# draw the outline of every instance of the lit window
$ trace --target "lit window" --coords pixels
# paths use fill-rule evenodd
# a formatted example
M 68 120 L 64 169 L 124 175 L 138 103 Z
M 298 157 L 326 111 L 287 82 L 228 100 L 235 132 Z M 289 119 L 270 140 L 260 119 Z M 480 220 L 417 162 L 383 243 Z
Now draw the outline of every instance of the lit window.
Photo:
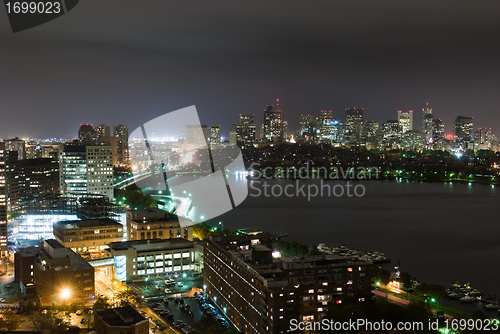
M 349 271 L 347 272 L 352 272 L 354 270 L 351 268 L 346 269 Z

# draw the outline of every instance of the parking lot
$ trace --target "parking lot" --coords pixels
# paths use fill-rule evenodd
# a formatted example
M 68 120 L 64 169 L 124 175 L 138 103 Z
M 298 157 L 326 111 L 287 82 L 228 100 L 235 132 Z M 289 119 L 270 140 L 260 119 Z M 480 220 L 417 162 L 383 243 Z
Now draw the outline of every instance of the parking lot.
M 130 288 L 134 290 L 144 297 L 145 300 L 156 297 L 177 297 L 189 295 L 193 295 L 197 288 L 200 289 L 202 285 L 202 280 L 200 276 L 196 276 L 191 273 L 186 273 L 182 274 L 175 274 L 166 278 L 149 279 L 146 281 L 136 282 L 127 284 Z
M 191 327 L 202 319 L 204 313 L 215 318 L 221 325 L 227 327 L 230 325 L 224 318 L 220 311 L 205 298 L 202 295 L 202 278 L 198 275 L 189 271 L 188 273 L 175 273 L 167 277 L 159 278 L 152 278 L 139 282 L 135 282 L 126 284 L 132 289 L 141 295 L 146 305 L 158 316 L 166 322 L 162 324 L 158 321 L 151 319 L 152 324 L 157 325 L 155 329 L 163 329 L 165 323 L 175 327 L 177 331 L 184 333 L 196 333 Z
M 192 334 L 197 333 L 191 328 L 194 324 L 201 320 L 203 313 L 213 317 L 219 322 L 221 326 L 229 327 L 229 324 L 220 311 L 205 298 L 200 293 L 193 297 L 174 298 L 152 299 L 146 302 L 149 307 L 164 320 L 183 333 L 187 333 Z

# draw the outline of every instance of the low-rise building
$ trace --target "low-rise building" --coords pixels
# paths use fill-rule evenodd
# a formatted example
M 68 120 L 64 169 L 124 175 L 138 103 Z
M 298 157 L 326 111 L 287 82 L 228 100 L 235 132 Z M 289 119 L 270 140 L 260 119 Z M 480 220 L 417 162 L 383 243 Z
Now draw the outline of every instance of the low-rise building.
M 16 249 L 14 256 L 15 276 L 15 280 L 20 282 L 21 286 L 21 289 L 25 291 L 25 294 L 34 294 L 34 267 L 36 258 L 38 257 L 40 253 L 38 247 L 26 247 Z
M 53 231 L 54 237 L 65 247 L 70 248 L 76 252 L 99 252 L 105 249 L 109 243 L 123 240 L 123 225 L 112 219 L 108 218 L 100 218 L 98 219 L 79 220 L 69 221 L 61 221 L 54 224 Z
M 96 334 L 148 334 L 149 330 L 149 320 L 143 316 L 140 312 L 130 305 L 124 306 L 124 307 L 105 309 L 99 309 L 94 312 L 94 330 Z
M 114 260 L 114 276 L 117 280 L 130 282 L 134 280 L 155 277 L 162 277 L 171 274 L 186 271 L 200 271 L 201 267 L 203 252 L 203 245 L 181 238 L 164 240 L 160 239 L 131 241 L 123 242 L 117 242 L 109 244 L 109 251 Z
M 40 250 L 40 254 L 35 260 L 33 274 L 34 272 L 34 282 L 36 294 L 42 306 L 47 306 L 56 303 L 66 304 L 72 301 L 87 303 L 94 297 L 95 284 L 94 279 L 94 268 L 80 256 L 54 239 L 44 240 L 44 247 Z
M 127 226 L 128 236 L 127 240 L 165 239 L 182 238 L 189 240 L 193 240 L 192 233 L 192 226 L 181 227 L 177 216 L 161 209 L 150 208 L 145 210 L 127 211 Z
M 225 315 L 225 316 L 240 332 L 256 334 L 273 333 L 286 333 L 293 318 L 299 321 L 320 321 L 337 305 L 347 301 L 362 302 L 371 296 L 370 278 L 371 274 L 371 262 L 355 260 L 337 255 L 324 255 L 281 258 L 276 237 L 273 241 L 268 234 L 229 237 L 211 237 L 205 241 L 203 274 L 206 293 Z

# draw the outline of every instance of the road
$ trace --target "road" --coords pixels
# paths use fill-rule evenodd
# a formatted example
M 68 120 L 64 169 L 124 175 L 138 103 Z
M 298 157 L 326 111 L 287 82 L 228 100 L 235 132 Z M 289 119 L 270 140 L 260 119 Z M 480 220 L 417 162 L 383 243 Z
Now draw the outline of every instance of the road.
M 425 299 L 419 296 L 398 290 L 402 292 L 394 292 L 393 289 L 386 288 L 384 285 L 380 285 L 380 290 L 372 290 L 372 294 L 386 298 L 394 302 L 405 305 L 408 305 L 412 302 L 425 302 Z M 452 307 L 440 304 L 431 303 L 427 303 L 427 306 L 435 315 L 437 311 L 443 311 L 446 313 L 443 315 L 447 318 L 467 318 L 471 316 L 471 314 L 465 312 Z

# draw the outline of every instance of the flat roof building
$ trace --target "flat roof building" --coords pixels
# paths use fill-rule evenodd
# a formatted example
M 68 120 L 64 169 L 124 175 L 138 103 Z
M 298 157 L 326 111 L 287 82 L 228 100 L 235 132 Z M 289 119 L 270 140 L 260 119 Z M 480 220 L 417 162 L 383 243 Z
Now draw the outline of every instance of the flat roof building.
M 155 277 L 164 277 L 171 274 L 190 270 L 199 271 L 201 267 L 203 252 L 203 245 L 181 238 L 163 240 L 161 239 L 131 241 L 123 242 L 114 242 L 109 245 L 109 251 L 114 260 L 114 276 L 117 280 L 130 282 L 134 280 Z
M 26 247 L 16 249 L 14 256 L 15 276 L 15 280 L 20 282 L 24 289 L 26 289 L 26 294 L 34 293 L 31 288 L 33 287 L 34 279 L 34 267 L 36 258 L 39 256 L 40 252 L 38 247 Z
M 129 305 L 123 307 L 106 309 L 99 309 L 94 312 L 94 330 L 96 334 L 148 334 L 149 330 L 149 320 L 142 315 L 138 310 L 131 306 Z
M 192 226 L 181 227 L 177 216 L 164 210 L 153 208 L 148 209 L 131 211 L 127 211 L 127 227 L 128 235 L 127 239 L 131 241 L 135 240 L 158 239 L 162 239 L 183 238 L 189 240 L 193 240 L 192 231 L 193 231 Z
M 108 218 L 99 218 L 97 219 L 67 221 L 61 221 L 54 224 L 53 229 L 54 237 L 65 247 L 70 248 L 76 252 L 99 252 L 105 249 L 109 243 L 123 240 L 123 225 L 112 219 Z
M 94 280 L 94 268 L 80 256 L 54 239 L 44 240 L 43 249 L 40 249 L 40 255 L 35 259 L 34 268 L 34 282 L 36 294 L 42 306 L 47 306 L 56 303 L 65 304 L 74 301 L 89 303 L 94 296 L 95 285 Z
M 338 255 L 324 255 L 282 258 L 277 247 L 278 243 L 277 237 L 273 238 L 266 234 L 229 237 L 210 237 L 205 241 L 203 274 L 204 280 L 204 288 L 209 297 L 218 307 L 239 332 L 255 334 L 274 333 L 284 333 L 289 330 L 291 318 L 304 322 L 311 321 L 321 321 L 329 311 L 337 305 L 347 301 L 360 302 L 371 296 L 371 262 L 360 261 Z

